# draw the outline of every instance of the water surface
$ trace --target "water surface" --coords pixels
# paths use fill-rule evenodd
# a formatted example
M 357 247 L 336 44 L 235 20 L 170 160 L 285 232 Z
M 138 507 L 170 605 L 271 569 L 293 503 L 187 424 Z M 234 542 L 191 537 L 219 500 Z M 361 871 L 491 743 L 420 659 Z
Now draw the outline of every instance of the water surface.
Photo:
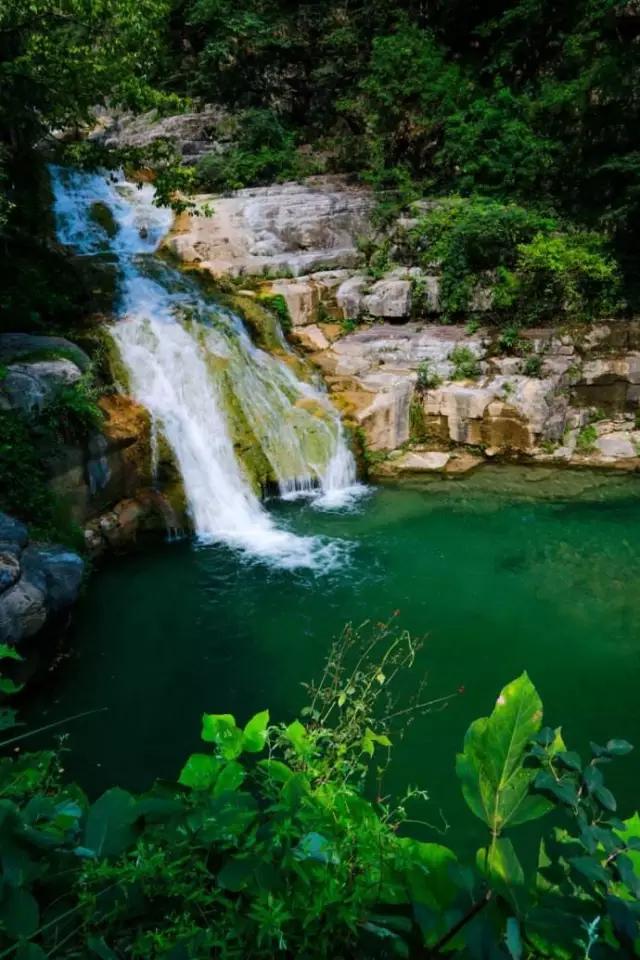
M 342 563 L 325 572 L 289 571 L 242 559 L 228 547 L 196 547 L 187 542 L 162 545 L 150 552 L 112 561 L 92 579 L 79 606 L 71 639 L 72 655 L 30 707 L 31 720 L 53 720 L 92 707 L 107 706 L 110 711 L 73 724 L 68 768 L 92 793 L 114 783 L 143 790 L 155 776 L 173 777 L 190 750 L 197 746 L 201 711 L 233 712 L 240 721 L 268 705 L 274 718 L 290 720 L 304 701 L 303 682 L 318 674 L 330 640 L 347 620 L 385 619 L 396 609 L 402 626 L 427 637 L 409 686 L 427 669 L 433 698 L 464 688 L 445 710 L 418 719 L 398 745 L 388 787 L 417 783 L 429 790 L 434 821 L 442 810 L 450 823 L 467 822 L 452 768 L 468 722 L 490 710 L 500 687 L 526 668 L 543 696 L 547 723 L 562 724 L 568 744 L 585 752 L 588 742 L 621 735 L 640 745 L 640 549 L 636 532 L 640 523 L 640 485 L 635 478 L 492 469 L 463 482 L 443 481 L 429 486 L 377 488 L 351 513 L 320 512 L 303 503 L 275 503 L 270 507 L 279 525 L 296 533 L 341 540 Z M 636 805 L 640 752 L 610 768 L 611 783 L 625 811 Z

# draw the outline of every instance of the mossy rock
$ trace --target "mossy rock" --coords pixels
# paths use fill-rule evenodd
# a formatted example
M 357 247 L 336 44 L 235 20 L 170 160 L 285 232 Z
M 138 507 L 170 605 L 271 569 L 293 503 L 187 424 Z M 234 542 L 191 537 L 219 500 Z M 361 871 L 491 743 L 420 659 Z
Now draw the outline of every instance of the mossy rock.
M 114 238 L 118 232 L 119 227 L 108 205 L 100 201 L 96 201 L 89 206 L 89 219 L 99 226 L 110 239 Z

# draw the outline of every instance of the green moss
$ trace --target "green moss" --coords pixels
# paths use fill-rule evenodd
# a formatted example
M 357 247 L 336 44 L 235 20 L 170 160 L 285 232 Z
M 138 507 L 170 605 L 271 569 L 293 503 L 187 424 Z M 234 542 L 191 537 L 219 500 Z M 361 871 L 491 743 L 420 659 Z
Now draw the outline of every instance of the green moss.
M 109 238 L 113 238 L 118 233 L 119 227 L 109 207 L 104 203 L 100 201 L 96 201 L 89 206 L 89 218 L 101 228 Z

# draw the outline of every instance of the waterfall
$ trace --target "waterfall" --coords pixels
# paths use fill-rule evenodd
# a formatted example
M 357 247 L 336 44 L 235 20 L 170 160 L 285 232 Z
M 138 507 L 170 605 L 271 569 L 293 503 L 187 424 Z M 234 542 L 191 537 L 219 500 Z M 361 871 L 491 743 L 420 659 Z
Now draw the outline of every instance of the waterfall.
M 196 282 L 153 255 L 172 222 L 172 211 L 154 206 L 152 186 L 138 187 L 115 175 L 92 174 L 52 166 L 51 173 L 59 240 L 86 255 L 108 253 L 116 259 L 120 280 L 118 319 L 110 329 L 130 379 L 131 393 L 150 411 L 155 431 L 161 431 L 172 450 L 181 473 L 190 513 L 198 540 L 203 543 L 223 543 L 284 567 L 323 566 L 333 561 L 340 545 L 313 537 L 302 537 L 278 528 L 261 502 L 234 445 L 228 403 L 235 405 L 263 461 L 268 464 L 282 497 L 308 496 L 319 508 L 344 506 L 358 496 L 354 459 L 346 444 L 340 419 L 322 388 L 297 378 L 283 338 L 278 358 L 255 346 L 237 315 L 206 298 Z

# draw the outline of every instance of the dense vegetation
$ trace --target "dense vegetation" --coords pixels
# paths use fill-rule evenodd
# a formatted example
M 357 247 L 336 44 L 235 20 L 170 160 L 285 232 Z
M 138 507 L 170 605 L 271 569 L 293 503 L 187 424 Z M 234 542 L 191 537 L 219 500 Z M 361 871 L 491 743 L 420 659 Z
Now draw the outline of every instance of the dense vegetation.
M 273 725 L 266 710 L 239 727 L 232 715 L 205 714 L 202 719 L 202 751 L 189 756 L 176 783 L 159 782 L 141 797 L 113 787 L 92 803 L 63 777 L 63 750 L 8 756 L 0 762 L 1 885 L 0 890 L 0 955 L 28 960 L 81 957 L 200 958 L 368 958 L 465 956 L 475 958 L 604 958 L 636 955 L 640 942 L 640 820 L 619 820 L 614 797 L 604 784 L 606 764 L 632 750 L 625 740 L 592 745 L 587 761 L 565 746 L 560 729 L 543 727 L 541 699 L 525 673 L 502 690 L 491 715 L 472 722 L 457 758 L 456 771 L 467 806 L 479 822 L 477 855 L 443 845 L 441 832 L 423 819 L 428 795 L 415 787 L 397 802 L 385 795 L 384 781 L 393 743 L 406 719 L 433 706 L 425 701 L 401 707 L 390 696 L 396 674 L 413 663 L 417 645 L 407 634 L 382 623 L 371 633 L 348 628 L 334 648 L 319 683 L 309 686 L 310 702 L 299 721 Z M 430 839 L 419 841 L 409 835 L 416 822 Z M 25 735 L 10 733 L 3 746 L 14 747 Z M 13 725 L 14 715 L 4 710 L 3 728 Z M 517 826 L 530 824 L 519 840 Z
M 566 304 L 572 316 L 595 315 L 636 306 L 640 199 L 640 57 L 640 12 L 634 0 L 493 0 L 487 3 L 446 0 L 291 3 L 286 0 L 250 0 L 240 6 L 227 0 L 102 1 L 96 0 L 16 0 L 0 10 L 0 226 L 7 251 L 1 304 L 6 314 L 37 325 L 52 325 L 64 310 L 73 320 L 73 297 L 50 261 L 51 250 L 32 241 L 42 233 L 44 199 L 36 190 L 35 148 L 53 129 L 81 127 L 99 105 L 178 110 L 192 99 L 220 104 L 228 114 L 223 153 L 206 156 L 194 170 L 157 158 L 164 174 L 158 183 L 165 199 L 174 186 L 225 189 L 324 170 L 351 171 L 379 188 L 383 216 L 423 196 L 457 196 L 456 209 L 469 211 L 456 220 L 454 250 L 445 249 L 445 274 L 466 269 L 456 290 L 448 278 L 447 313 L 456 315 L 478 270 L 499 272 L 495 294 L 496 317 L 536 323 Z M 477 263 L 467 257 L 480 229 L 501 229 L 512 219 L 507 247 Z M 26 291 L 6 266 L 16 260 L 31 280 Z M 546 303 L 537 316 L 530 316 L 531 301 L 540 294 Z

